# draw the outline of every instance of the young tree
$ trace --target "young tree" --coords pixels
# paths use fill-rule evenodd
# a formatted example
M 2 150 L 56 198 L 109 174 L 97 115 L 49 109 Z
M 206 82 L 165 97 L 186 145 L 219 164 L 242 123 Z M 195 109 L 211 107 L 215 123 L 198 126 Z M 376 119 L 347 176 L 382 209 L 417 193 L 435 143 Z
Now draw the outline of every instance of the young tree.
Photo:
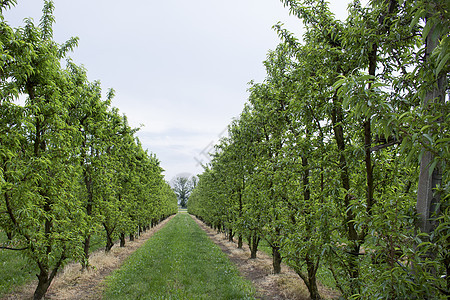
M 53 3 L 47 0 L 44 7 L 40 25 L 36 27 L 31 20 L 26 20 L 26 26 L 15 31 L 11 36 L 11 40 L 2 47 L 11 55 L 9 73 L 3 74 L 2 79 L 9 80 L 9 86 L 15 89 L 16 96 L 20 93 L 27 95 L 27 101 L 23 111 L 23 117 L 11 119 L 9 124 L 3 124 L 4 128 L 20 127 L 22 132 L 14 144 L 8 145 L 20 149 L 18 155 L 7 156 L 3 166 L 6 171 L 7 185 L 2 191 L 3 202 L 7 212 L 8 226 L 12 231 L 15 241 L 39 268 L 38 283 L 34 296 L 35 299 L 41 299 L 60 268 L 67 259 L 79 257 L 80 251 L 80 232 L 84 227 L 84 212 L 79 209 L 80 204 L 75 196 L 76 185 L 72 185 L 72 179 L 78 177 L 80 171 L 78 157 L 75 146 L 79 138 L 78 130 L 69 124 L 68 109 L 73 100 L 67 81 L 60 67 L 60 61 L 65 55 L 67 51 L 76 45 L 77 39 L 72 39 L 61 47 L 52 41 Z

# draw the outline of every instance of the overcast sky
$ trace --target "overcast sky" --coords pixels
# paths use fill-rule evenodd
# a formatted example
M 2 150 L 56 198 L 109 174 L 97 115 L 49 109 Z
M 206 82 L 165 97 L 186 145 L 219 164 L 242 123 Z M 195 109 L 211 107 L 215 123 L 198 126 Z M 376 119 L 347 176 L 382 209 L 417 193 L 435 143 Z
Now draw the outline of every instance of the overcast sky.
M 128 117 L 130 124 L 135 127 L 143 126 L 137 134 L 146 149 L 156 154 L 165 170 L 166 181 L 181 173 L 198 174 L 203 171 L 198 161 L 206 163 L 209 158 L 205 155 L 219 139 L 232 119 L 239 116 L 248 97 L 248 81 L 261 82 L 265 77 L 263 62 L 269 49 L 274 49 L 279 42 L 276 32 L 271 27 L 278 22 L 284 23 L 286 28 L 300 37 L 302 33 L 301 21 L 289 13 L 279 0 L 165 0 L 161 1 L 147 0 L 55 0 L 54 40 L 60 44 L 74 36 L 78 36 L 80 40 L 78 48 L 69 55 L 77 64 L 84 65 L 88 71 L 89 81 L 100 80 L 104 91 L 110 88 L 116 89 L 116 96 L 112 104 Z M 18 0 L 18 4 L 4 14 L 7 22 L 14 27 L 23 26 L 23 19 L 31 17 L 38 25 L 44 0 Z M 341 19 L 345 18 L 348 0 L 331 1 L 331 10 Z

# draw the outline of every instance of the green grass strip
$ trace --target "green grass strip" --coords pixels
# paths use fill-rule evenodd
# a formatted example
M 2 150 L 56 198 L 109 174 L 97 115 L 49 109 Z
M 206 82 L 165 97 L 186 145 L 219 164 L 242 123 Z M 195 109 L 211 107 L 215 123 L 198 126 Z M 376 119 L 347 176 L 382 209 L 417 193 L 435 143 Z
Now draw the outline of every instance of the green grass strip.
M 250 282 L 241 277 L 237 268 L 233 265 L 225 254 L 208 238 L 206 234 L 188 214 L 178 214 L 129 258 L 124 265 L 107 279 L 107 287 L 104 293 L 104 299 L 253 299 L 253 288 Z

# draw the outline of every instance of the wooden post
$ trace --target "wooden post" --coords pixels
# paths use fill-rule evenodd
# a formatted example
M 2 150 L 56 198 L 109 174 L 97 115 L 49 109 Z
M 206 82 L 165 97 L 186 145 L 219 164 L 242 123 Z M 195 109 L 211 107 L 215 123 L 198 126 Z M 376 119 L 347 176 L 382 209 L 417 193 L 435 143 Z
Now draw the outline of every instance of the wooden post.
M 434 160 L 434 156 L 430 151 L 425 151 L 421 160 L 416 209 L 420 217 L 419 228 L 424 232 L 431 233 L 434 229 L 435 225 L 432 219 L 439 213 L 437 204 L 440 202 L 440 194 L 434 190 L 442 182 L 442 168 L 439 162 L 430 175 L 430 168 Z M 445 100 L 446 81 L 447 74 L 444 74 L 436 79 L 436 81 L 431 83 L 430 89 L 426 94 L 423 101 L 423 110 L 427 111 L 431 114 L 433 110 L 432 103 L 443 103 Z M 435 29 L 434 25 L 426 38 L 426 44 L 425 61 L 429 63 L 430 55 L 437 46 L 439 42 L 439 37 L 434 33 Z M 442 122 L 445 120 L 436 120 L 436 122 Z M 431 22 L 431 20 L 427 20 L 427 22 Z

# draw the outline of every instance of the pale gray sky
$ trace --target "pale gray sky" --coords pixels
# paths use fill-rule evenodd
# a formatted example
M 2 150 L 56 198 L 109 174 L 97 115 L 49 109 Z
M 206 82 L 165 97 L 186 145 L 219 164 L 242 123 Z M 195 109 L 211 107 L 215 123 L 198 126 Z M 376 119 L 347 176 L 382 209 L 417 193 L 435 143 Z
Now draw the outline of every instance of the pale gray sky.
M 132 127 L 143 126 L 138 135 L 145 148 L 156 154 L 165 170 L 166 180 L 170 181 L 176 175 L 182 173 L 197 174 L 203 172 L 197 161 L 207 162 L 207 157 L 201 152 L 209 149 L 219 138 L 233 118 L 239 115 L 248 97 L 247 90 L 249 81 L 261 82 L 265 76 L 263 62 L 269 49 L 275 48 L 279 40 L 272 26 L 279 22 L 284 23 L 286 28 L 300 36 L 302 32 L 302 21 L 290 15 L 279 0 L 166 0 L 162 1 L 134 0 L 125 1 L 109 0 L 55 0 L 54 40 L 61 44 L 72 36 L 80 37 L 79 47 L 69 55 L 75 63 L 85 65 L 90 81 L 100 80 L 104 91 L 114 87 L 116 95 L 113 105 L 119 108 L 122 113 L 126 114 Z M 5 19 L 11 26 L 22 26 L 24 18 L 32 17 L 38 25 L 44 0 L 18 0 L 17 6 L 5 12 Z M 341 19 L 345 18 L 348 0 L 331 1 L 332 11 Z

